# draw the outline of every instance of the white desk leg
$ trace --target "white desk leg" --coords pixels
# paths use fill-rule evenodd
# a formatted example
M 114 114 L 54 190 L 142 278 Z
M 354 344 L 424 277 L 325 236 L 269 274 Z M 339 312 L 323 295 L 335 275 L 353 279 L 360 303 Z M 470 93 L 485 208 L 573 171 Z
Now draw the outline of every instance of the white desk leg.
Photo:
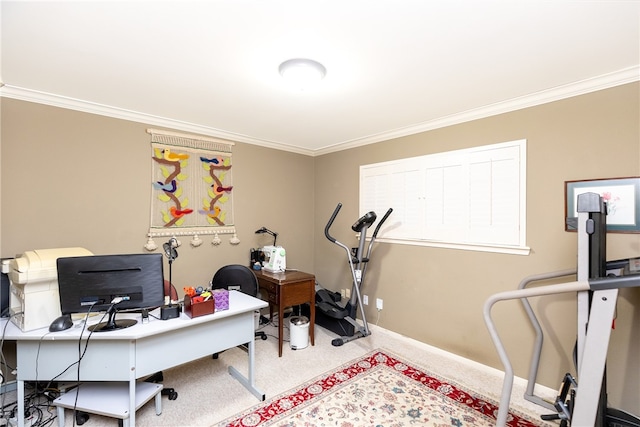
M 130 367 L 129 380 L 129 410 L 128 427 L 135 427 L 136 423 L 135 421 L 136 413 L 136 369 L 135 371 L 136 363 L 135 355 L 136 347 L 136 341 L 131 341 L 129 345 L 129 358 L 131 369 Z M 125 425 L 123 422 L 123 426 Z
M 155 397 L 155 405 L 156 415 L 158 415 L 158 416 L 162 414 L 162 398 L 161 400 L 162 395 L 161 391 L 157 393 Z
M 64 415 L 65 408 L 64 408 L 61 406 L 57 406 L 56 411 L 57 411 L 58 425 L 60 427 L 64 427 L 65 423 L 65 413 Z
M 261 391 L 255 387 L 254 368 L 254 356 L 255 344 L 254 339 L 248 343 L 248 364 L 249 362 L 248 371 L 248 379 L 243 376 L 239 371 L 232 366 L 229 367 L 229 373 L 235 378 L 246 388 L 253 394 L 261 401 L 265 401 L 265 394 Z
M 17 413 L 18 427 L 24 427 L 24 415 L 25 411 L 24 404 L 25 395 L 24 390 L 24 380 L 17 380 L 17 400 L 18 406 Z
M 255 364 L 255 340 L 253 340 L 248 343 L 249 350 L 248 351 L 248 379 L 249 383 L 253 388 L 255 385 L 255 378 L 254 374 Z
M 129 381 L 129 416 L 128 421 L 129 421 L 128 425 L 131 427 L 135 427 L 136 405 L 136 380 L 134 379 Z

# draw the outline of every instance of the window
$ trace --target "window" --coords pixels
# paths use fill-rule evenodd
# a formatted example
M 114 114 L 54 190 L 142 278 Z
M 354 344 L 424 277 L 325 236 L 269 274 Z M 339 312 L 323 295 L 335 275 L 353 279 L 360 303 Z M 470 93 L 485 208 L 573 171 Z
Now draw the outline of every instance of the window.
M 509 142 L 368 165 L 360 166 L 360 214 L 370 211 L 385 212 L 390 206 L 395 210 L 380 232 L 378 238 L 391 242 L 487 251 L 528 254 L 529 250 L 526 245 L 526 139 Z

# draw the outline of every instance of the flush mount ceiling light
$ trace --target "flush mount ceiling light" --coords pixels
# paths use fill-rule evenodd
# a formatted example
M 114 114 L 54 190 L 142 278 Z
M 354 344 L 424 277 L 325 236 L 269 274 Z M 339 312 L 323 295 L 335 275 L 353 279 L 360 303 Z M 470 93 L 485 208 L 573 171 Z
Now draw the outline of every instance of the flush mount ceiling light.
M 318 62 L 310 59 L 300 58 L 295 58 L 283 62 L 279 67 L 279 71 L 282 76 L 293 85 L 299 88 L 303 88 L 311 86 L 323 79 L 326 74 L 326 68 Z

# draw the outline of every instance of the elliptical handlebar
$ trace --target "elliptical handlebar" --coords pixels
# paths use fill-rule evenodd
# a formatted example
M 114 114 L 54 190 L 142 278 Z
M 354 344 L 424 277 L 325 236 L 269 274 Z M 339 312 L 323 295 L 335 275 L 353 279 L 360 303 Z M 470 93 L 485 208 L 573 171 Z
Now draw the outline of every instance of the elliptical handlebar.
M 333 243 L 336 243 L 336 239 L 330 235 L 329 230 L 342 206 L 342 203 L 338 203 L 326 226 L 325 225 L 325 230 L 324 232 L 327 239 Z
M 362 225 L 370 225 L 376 220 L 376 216 L 374 212 L 369 212 L 359 219 L 351 228 L 355 231 L 361 231 Z M 327 239 L 333 243 L 336 243 L 336 239 L 330 235 L 329 230 L 338 214 L 342 206 L 342 203 L 338 203 L 328 222 L 325 227 L 324 233 Z M 384 215 L 377 225 L 372 236 L 372 238 L 374 241 L 382 225 L 390 215 L 393 212 L 393 208 L 389 208 Z
M 372 239 L 375 239 L 378 233 L 378 232 L 382 225 L 393 211 L 393 208 L 389 208 L 385 214 L 382 218 L 378 223 L 376 227 L 372 236 Z

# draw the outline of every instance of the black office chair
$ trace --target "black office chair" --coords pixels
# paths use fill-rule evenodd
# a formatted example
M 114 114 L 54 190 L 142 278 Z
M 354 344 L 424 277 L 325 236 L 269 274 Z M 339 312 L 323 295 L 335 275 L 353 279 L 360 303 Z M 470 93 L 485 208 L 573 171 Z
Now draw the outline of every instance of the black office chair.
M 232 264 L 221 267 L 214 275 L 211 282 L 211 289 L 217 289 L 238 290 L 241 292 L 260 299 L 259 286 L 256 277 L 251 269 L 243 265 L 236 264 Z M 267 339 L 266 333 L 262 331 L 255 331 L 255 337 L 259 337 L 263 340 Z

